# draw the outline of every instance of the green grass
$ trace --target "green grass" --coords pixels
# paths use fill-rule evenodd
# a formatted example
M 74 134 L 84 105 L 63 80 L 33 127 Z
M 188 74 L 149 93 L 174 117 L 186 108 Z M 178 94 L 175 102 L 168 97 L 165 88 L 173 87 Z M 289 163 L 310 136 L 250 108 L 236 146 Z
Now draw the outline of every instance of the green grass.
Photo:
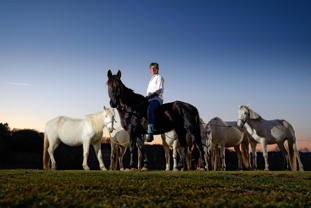
M 240 207 L 311 207 L 311 172 L 274 172 L 252 171 L 202 172 L 197 171 L 179 172 L 152 171 L 148 172 L 92 171 L 77 171 L 73 170 L 63 171 L 23 170 L 0 170 L 0 207 L 126 207 Z

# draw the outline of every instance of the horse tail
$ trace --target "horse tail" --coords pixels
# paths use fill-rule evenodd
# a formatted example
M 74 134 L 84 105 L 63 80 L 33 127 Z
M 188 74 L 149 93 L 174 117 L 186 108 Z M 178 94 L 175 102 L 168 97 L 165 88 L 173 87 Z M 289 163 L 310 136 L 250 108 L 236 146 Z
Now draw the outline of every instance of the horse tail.
M 291 168 L 292 171 L 297 171 L 297 167 L 296 160 L 295 152 L 293 147 L 293 143 L 292 143 L 288 141 L 289 158 L 289 161 Z
M 288 122 L 285 120 L 280 120 L 280 122 L 287 131 L 286 132 L 287 136 L 286 138 L 288 142 L 288 144 L 289 160 L 290 166 L 292 171 L 297 171 L 296 154 L 297 154 L 295 150 L 294 145 L 297 147 L 295 133 L 293 126 Z
M 251 168 L 249 166 L 249 152 L 247 152 L 247 150 L 245 146 L 245 144 L 241 143 L 241 147 L 242 159 L 244 164 L 247 169 Z
M 45 170 L 49 169 L 49 165 L 50 157 L 49 152 L 48 154 L 47 150 L 49 147 L 49 142 L 48 137 L 46 132 L 45 131 L 44 138 L 44 142 L 43 157 L 43 169 Z
M 242 130 L 243 139 L 241 143 L 241 150 L 243 163 L 246 168 L 249 169 L 251 168 L 250 158 L 249 145 L 249 138 L 246 130 L 244 130 L 246 129 Z

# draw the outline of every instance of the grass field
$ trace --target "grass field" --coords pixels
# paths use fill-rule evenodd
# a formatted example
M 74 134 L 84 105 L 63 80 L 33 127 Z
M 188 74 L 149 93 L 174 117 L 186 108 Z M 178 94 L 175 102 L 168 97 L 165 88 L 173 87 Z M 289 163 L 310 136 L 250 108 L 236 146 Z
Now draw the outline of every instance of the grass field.
M 0 207 L 311 207 L 311 172 L 274 172 L 252 171 L 202 172 L 197 171 L 177 172 L 154 171 L 144 172 L 96 171 L 82 171 L 78 170 L 58 171 L 28 170 L 0 170 Z

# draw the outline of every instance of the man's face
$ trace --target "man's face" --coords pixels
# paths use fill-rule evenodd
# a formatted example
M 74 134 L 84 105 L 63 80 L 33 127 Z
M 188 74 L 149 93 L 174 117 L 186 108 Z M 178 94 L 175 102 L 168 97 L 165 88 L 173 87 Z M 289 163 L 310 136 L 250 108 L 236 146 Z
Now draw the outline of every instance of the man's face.
M 158 74 L 158 70 L 155 66 L 151 66 L 150 69 L 150 73 L 151 71 L 152 76 L 156 74 Z

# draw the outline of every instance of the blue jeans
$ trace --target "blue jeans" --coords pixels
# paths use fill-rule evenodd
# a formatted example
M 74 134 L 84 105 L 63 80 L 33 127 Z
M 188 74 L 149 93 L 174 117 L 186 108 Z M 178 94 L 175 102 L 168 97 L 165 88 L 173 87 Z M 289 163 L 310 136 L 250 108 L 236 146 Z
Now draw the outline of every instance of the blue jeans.
M 155 100 L 154 100 L 150 102 L 149 101 L 149 105 L 147 111 L 148 128 L 148 133 L 154 133 L 154 122 L 155 124 L 154 112 L 160 105 L 159 101 Z

